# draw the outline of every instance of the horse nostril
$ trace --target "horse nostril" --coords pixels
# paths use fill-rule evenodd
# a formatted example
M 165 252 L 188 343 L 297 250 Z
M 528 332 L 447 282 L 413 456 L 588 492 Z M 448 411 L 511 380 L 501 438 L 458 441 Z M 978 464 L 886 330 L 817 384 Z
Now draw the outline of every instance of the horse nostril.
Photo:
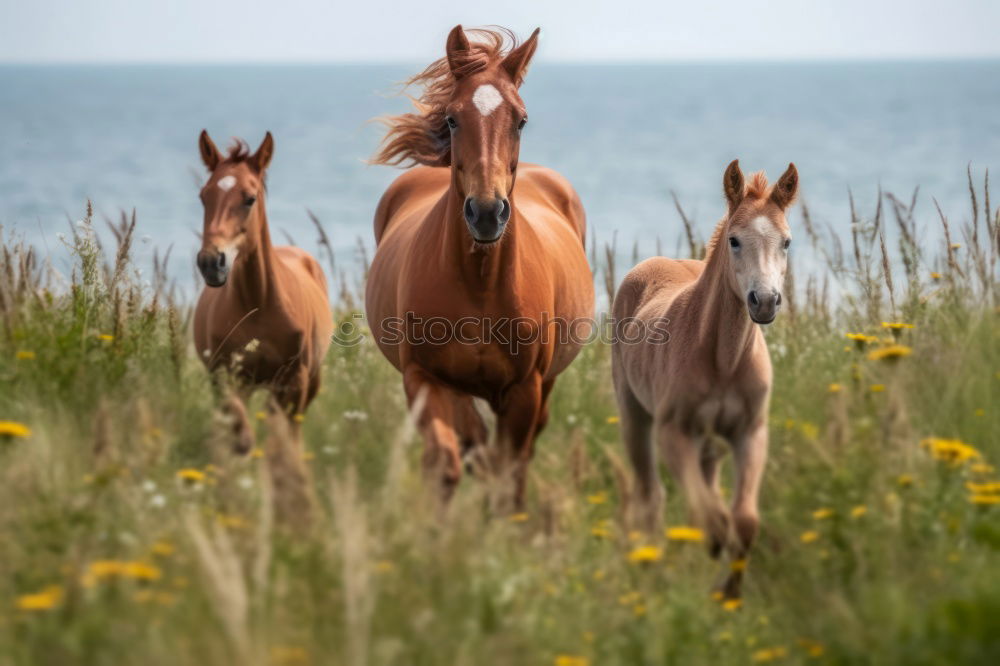
M 217 260 L 217 267 L 220 269 L 224 268 L 226 264 L 226 254 L 223 252 L 219 254 Z
M 756 307 L 760 305 L 759 300 L 757 295 L 755 291 L 750 291 L 748 295 L 748 300 L 751 306 Z
M 499 208 L 498 219 L 500 222 L 505 224 L 510 218 L 510 210 L 511 212 L 509 200 L 505 198 L 500 200 L 499 201 Z
M 782 297 L 780 292 L 779 291 L 776 295 L 775 300 L 775 304 L 776 306 L 780 306 L 782 301 Z
M 463 210 L 464 217 L 469 224 L 474 223 L 478 218 L 478 211 L 476 206 L 472 197 L 467 197 L 464 203 Z

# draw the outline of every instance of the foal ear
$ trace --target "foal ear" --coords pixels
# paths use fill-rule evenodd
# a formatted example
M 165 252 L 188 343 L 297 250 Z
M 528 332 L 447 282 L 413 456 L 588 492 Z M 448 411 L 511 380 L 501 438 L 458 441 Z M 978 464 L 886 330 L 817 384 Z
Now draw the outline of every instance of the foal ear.
M 790 163 L 787 169 L 774 186 L 770 199 L 774 203 L 781 209 L 784 210 L 793 202 L 796 196 L 798 187 L 798 174 L 794 163 Z
M 463 68 L 467 60 L 468 52 L 472 48 L 461 24 L 459 24 L 452 29 L 448 36 L 446 44 L 446 53 L 450 69 L 457 80 L 463 75 Z
M 209 136 L 206 130 L 203 129 L 198 140 L 200 154 L 203 162 L 209 171 L 214 171 L 221 160 L 221 154 L 214 143 Z
M 274 149 L 274 142 L 271 134 L 268 130 L 259 148 L 252 156 L 248 158 L 248 164 L 258 172 L 263 172 L 268 166 L 272 158 Z
M 729 210 L 731 214 L 739 205 L 743 200 L 745 191 L 744 178 L 737 159 L 732 161 L 728 166 L 724 174 L 723 183 L 725 195 L 729 205 Z
M 536 28 L 528 40 L 513 50 L 506 56 L 502 62 L 503 67 L 511 77 L 516 86 L 520 86 L 522 82 L 528 66 L 537 48 L 537 39 L 541 28 Z

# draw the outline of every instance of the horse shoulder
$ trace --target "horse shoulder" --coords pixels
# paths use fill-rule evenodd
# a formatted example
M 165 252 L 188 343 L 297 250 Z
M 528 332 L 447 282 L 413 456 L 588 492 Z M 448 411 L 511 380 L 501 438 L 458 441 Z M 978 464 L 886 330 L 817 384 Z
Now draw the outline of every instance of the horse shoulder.
M 406 205 L 411 205 L 416 201 L 432 196 L 436 198 L 448 188 L 450 181 L 450 170 L 442 167 L 434 167 L 418 166 L 405 171 L 391 183 L 383 194 L 377 206 L 374 218 L 374 233 L 377 246 L 380 243 L 387 230 L 398 217 L 399 210 Z
M 567 179 L 553 169 L 529 163 L 520 163 L 518 174 L 518 185 L 525 185 L 522 192 L 529 197 L 545 204 L 556 212 L 571 225 L 584 247 L 586 243 L 586 214 L 579 196 Z

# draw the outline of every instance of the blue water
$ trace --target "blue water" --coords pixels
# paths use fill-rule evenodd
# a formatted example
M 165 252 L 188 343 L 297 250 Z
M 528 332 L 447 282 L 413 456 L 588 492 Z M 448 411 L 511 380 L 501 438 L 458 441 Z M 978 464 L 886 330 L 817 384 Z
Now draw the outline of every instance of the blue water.
M 956 222 L 969 217 L 965 166 L 1000 173 L 1000 61 L 922 63 L 574 65 L 537 63 L 521 91 L 531 117 L 522 139 L 522 159 L 549 165 L 567 176 L 580 193 L 599 242 L 617 235 L 620 247 L 640 243 L 640 254 L 651 254 L 659 237 L 667 254 L 678 247 L 682 227 L 668 196 L 673 189 L 706 236 L 722 211 L 720 178 L 727 163 L 738 156 L 745 170 L 765 169 L 775 178 L 791 160 L 799 166 L 803 197 L 815 218 L 847 233 L 849 188 L 862 210 L 871 213 L 879 186 L 907 197 L 918 184 L 923 192 L 918 210 L 929 239 L 937 238 L 931 195 Z M 80 219 L 88 197 L 101 215 L 116 216 L 119 209 L 138 209 L 140 264 L 153 247 L 174 244 L 173 272 L 182 283 L 188 282 L 202 217 L 197 191 L 204 174 L 196 150 L 196 135 L 205 126 L 221 147 L 232 136 L 244 136 L 255 146 L 268 128 L 276 137 L 276 151 L 269 178 L 269 214 L 274 233 L 314 250 L 316 236 L 304 210 L 309 207 L 324 222 L 341 257 L 350 257 L 360 238 L 371 244 L 371 216 L 382 190 L 398 173 L 393 169 L 365 165 L 381 134 L 370 118 L 407 108 L 405 100 L 392 96 L 395 82 L 421 66 L 0 66 L 0 223 L 50 253 L 57 267 L 67 262 L 55 234 L 66 230 L 67 218 Z

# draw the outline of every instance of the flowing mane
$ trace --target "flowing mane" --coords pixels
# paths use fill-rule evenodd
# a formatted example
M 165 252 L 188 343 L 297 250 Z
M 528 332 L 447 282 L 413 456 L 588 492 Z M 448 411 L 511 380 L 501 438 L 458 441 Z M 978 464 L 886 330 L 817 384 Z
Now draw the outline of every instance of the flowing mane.
M 413 165 L 438 166 L 450 166 L 450 133 L 445 118 L 445 109 L 454 94 L 456 79 L 446 56 L 430 65 L 420 73 L 402 82 L 403 91 L 412 86 L 423 86 L 419 99 L 410 97 L 417 112 L 380 118 L 388 129 L 380 148 L 369 163 L 408 167 Z M 469 29 L 465 33 L 473 38 L 470 50 L 464 52 L 457 71 L 461 77 L 482 71 L 498 61 L 517 46 L 517 39 L 513 32 L 503 28 L 491 29 Z
M 744 199 L 760 200 L 765 199 L 771 195 L 771 189 L 764 171 L 759 171 L 752 174 L 744 189 Z M 711 258 L 713 252 L 722 236 L 727 228 L 730 217 L 727 215 L 720 220 L 706 246 L 706 261 Z

